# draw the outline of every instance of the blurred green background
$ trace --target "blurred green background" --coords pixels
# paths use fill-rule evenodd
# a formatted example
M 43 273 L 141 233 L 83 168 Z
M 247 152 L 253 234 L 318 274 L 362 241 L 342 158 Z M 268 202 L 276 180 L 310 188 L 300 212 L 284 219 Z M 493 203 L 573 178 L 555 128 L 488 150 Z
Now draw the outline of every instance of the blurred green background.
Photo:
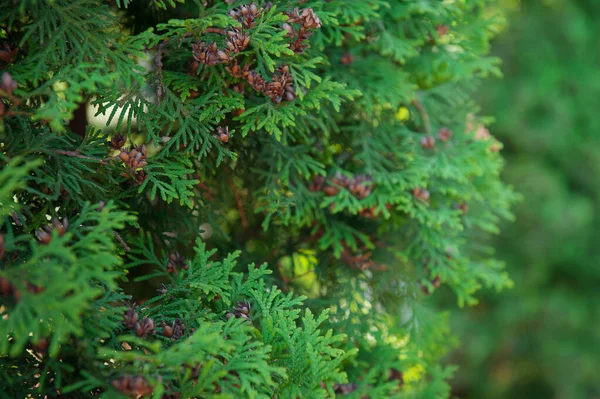
M 464 399 L 520 398 L 535 399 L 600 399 L 600 0 L 523 0 L 509 2 L 508 25 L 494 43 L 494 53 L 503 59 L 504 79 L 488 82 L 479 93 L 485 115 L 495 115 L 497 121 L 489 130 L 504 143 L 503 153 L 507 160 L 504 178 L 522 194 L 524 199 L 516 208 L 517 222 L 505 225 L 497 243 L 497 256 L 504 260 L 515 285 L 513 289 L 485 295 L 478 306 L 467 311 L 459 310 L 452 314 L 453 329 L 461 336 L 462 345 L 449 361 L 461 366 L 454 382 L 454 395 Z

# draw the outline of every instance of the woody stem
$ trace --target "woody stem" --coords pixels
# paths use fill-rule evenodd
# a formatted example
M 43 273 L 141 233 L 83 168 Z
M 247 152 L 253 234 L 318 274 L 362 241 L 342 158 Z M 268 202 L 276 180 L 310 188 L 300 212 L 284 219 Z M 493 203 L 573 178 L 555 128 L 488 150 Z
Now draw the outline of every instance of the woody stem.
M 416 108 L 420 115 L 423 122 L 423 127 L 425 131 L 425 133 L 430 134 L 431 134 L 431 128 L 430 119 L 428 114 L 425 108 L 421 102 L 417 99 L 412 100 L 412 105 Z

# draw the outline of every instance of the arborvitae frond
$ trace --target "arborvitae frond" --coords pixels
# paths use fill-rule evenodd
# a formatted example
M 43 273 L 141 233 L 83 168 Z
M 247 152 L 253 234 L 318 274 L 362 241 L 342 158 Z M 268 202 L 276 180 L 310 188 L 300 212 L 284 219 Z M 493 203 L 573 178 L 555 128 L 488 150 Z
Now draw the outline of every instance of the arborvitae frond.
M 121 263 L 114 241 L 114 231 L 123 228 L 126 221 L 130 219 L 125 212 L 116 211 L 112 205 L 108 204 L 101 209 L 88 205 L 83 206 L 79 214 L 55 223 L 49 232 L 42 231 L 38 234 L 43 245 L 31 239 L 25 250 L 28 254 L 23 261 L 3 271 L 1 275 L 3 280 L 11 283 L 16 305 L 9 313 L 4 309 L 3 313 L 6 317 L 0 325 L 0 334 L 8 339 L 0 341 L 0 351 L 14 356 L 20 354 L 29 341 L 36 342 L 43 338 L 50 340 L 49 352 L 52 357 L 57 355 L 60 343 L 72 335 L 82 337 L 83 329 L 81 315 L 102 292 L 102 286 L 112 288 L 116 287 L 116 279 L 121 275 L 114 268 Z M 16 240 L 25 241 L 26 237 L 15 237 Z M 68 222 L 76 229 L 72 231 L 68 228 Z M 46 305 L 52 303 L 51 307 Z

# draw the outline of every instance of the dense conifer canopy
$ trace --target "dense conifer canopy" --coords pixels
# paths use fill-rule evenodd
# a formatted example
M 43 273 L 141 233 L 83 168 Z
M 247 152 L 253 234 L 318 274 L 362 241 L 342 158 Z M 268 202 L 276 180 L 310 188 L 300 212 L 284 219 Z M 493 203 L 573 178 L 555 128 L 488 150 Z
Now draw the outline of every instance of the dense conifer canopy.
M 489 41 L 501 21 L 486 1 L 390 0 L 305 0 L 268 2 L 140 0 L 8 0 L 0 3 L 0 326 L 0 394 L 9 397 L 110 397 L 147 395 L 156 398 L 374 398 L 447 398 L 453 369 L 440 361 L 454 342 L 444 315 L 429 305 L 427 297 L 443 284 L 454 292 L 459 306 L 474 304 L 480 287 L 505 288 L 512 283 L 485 243 L 516 196 L 500 181 L 501 147 L 488 130 L 469 94 L 482 78 L 499 75 L 498 60 L 488 56 Z

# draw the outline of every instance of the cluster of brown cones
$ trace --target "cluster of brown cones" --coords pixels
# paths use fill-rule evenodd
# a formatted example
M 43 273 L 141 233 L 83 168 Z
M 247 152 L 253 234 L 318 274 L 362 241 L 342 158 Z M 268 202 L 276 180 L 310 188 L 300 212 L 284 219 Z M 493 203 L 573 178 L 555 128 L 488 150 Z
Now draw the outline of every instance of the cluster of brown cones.
M 373 187 L 370 176 L 366 175 L 356 175 L 351 178 L 337 173 L 336 175 L 328 179 L 322 176 L 316 176 L 308 186 L 309 190 L 314 192 L 318 191 L 322 191 L 329 196 L 333 196 L 340 192 L 341 187 L 349 190 L 352 195 L 361 200 L 366 198 L 372 193 Z M 369 219 L 374 219 L 378 215 L 376 207 L 367 207 L 369 208 L 364 208 L 359 211 L 359 216 Z M 387 208 L 390 209 L 392 205 L 388 205 Z
M 268 97 L 275 103 L 279 103 L 284 100 L 291 101 L 296 98 L 295 89 L 293 84 L 293 80 L 288 67 L 284 65 L 276 69 L 275 73 L 271 76 L 271 80 L 267 80 L 258 72 L 250 69 L 248 64 L 241 66 L 234 62 L 231 66 L 226 67 L 226 71 L 233 77 L 243 79 L 256 91 L 262 93 Z
M 213 136 L 216 138 L 222 143 L 226 143 L 229 142 L 230 136 L 230 134 L 228 126 L 222 127 L 218 126 Z
M 192 66 L 190 74 L 194 75 L 198 64 L 213 66 L 220 64 L 226 64 L 226 70 L 234 78 L 242 79 L 256 91 L 265 95 L 277 104 L 283 101 L 293 101 L 296 97 L 296 93 L 289 67 L 284 65 L 279 67 L 271 77 L 267 78 L 255 70 L 251 70 L 248 63 L 241 65 L 236 60 L 237 55 L 247 48 L 251 41 L 251 36 L 243 30 L 256 26 L 256 19 L 262 14 L 263 9 L 254 4 L 244 5 L 230 11 L 229 15 L 241 23 L 242 28 L 232 28 L 224 30 L 211 30 L 211 32 L 226 35 L 225 48 L 219 48 L 216 43 L 199 42 L 192 45 L 192 54 L 196 67 Z M 287 31 L 287 36 L 292 39 L 289 46 L 295 53 L 301 53 L 308 47 L 307 42 L 313 31 L 321 26 L 321 21 L 311 8 L 303 9 L 296 9 L 292 12 L 287 13 L 288 21 L 282 28 Z M 243 88 L 235 84 L 235 91 L 243 93 Z
M 167 272 L 177 274 L 181 270 L 188 270 L 188 266 L 186 262 L 184 257 L 177 252 L 169 254 L 167 262 Z
M 334 176 L 328 179 L 322 176 L 316 176 L 309 185 L 309 190 L 314 192 L 318 191 L 322 191 L 329 196 L 334 196 L 339 192 L 341 188 L 347 188 L 353 195 L 362 200 L 371 194 L 372 188 L 371 178 L 367 175 L 356 175 L 350 178 L 337 172 Z
M 121 151 L 117 157 L 124 162 L 128 170 L 123 176 L 130 177 L 133 179 L 136 184 L 140 185 L 147 177 L 143 168 L 147 165 L 147 150 L 145 144 L 128 149 L 121 150 Z
M 233 317 L 240 318 L 250 322 L 251 323 L 250 317 L 250 313 L 251 307 L 250 303 L 246 301 L 239 301 L 233 309 L 226 314 L 226 318 L 229 319 Z
M 287 31 L 287 35 L 291 40 L 290 48 L 297 54 L 301 54 L 308 47 L 307 42 L 310 37 L 315 30 L 321 27 L 321 21 L 311 8 L 308 8 L 300 10 L 297 8 L 292 12 L 287 13 L 288 19 L 287 23 L 283 23 L 283 29 Z M 294 28 L 291 24 L 298 25 L 298 28 Z
M 139 316 L 136 310 L 131 306 L 125 313 L 123 319 L 123 325 L 127 328 L 135 331 L 136 335 L 140 337 L 145 337 L 154 333 L 155 329 L 155 321 L 151 318 L 144 318 L 141 320 L 139 320 Z
M 184 336 L 185 332 L 185 324 L 179 319 L 175 319 L 171 325 L 170 325 L 165 322 L 161 322 L 162 331 L 162 335 L 166 337 L 171 338 L 175 340 L 179 339 Z
M 250 36 L 242 30 L 249 29 L 255 25 L 255 20 L 261 13 L 263 9 L 256 6 L 256 4 L 252 4 L 247 6 L 245 5 L 230 11 L 229 15 L 238 20 L 242 25 L 242 29 L 233 27 L 227 30 L 222 30 L 218 32 L 227 35 L 224 49 L 219 49 L 216 43 L 211 43 L 201 42 L 192 44 L 192 53 L 194 60 L 208 66 L 214 66 L 223 63 L 229 63 L 242 51 L 247 48 L 250 42 Z
M 51 242 L 52 238 L 52 234 L 55 230 L 57 232 L 58 236 L 62 237 L 66 232 L 69 225 L 68 219 L 66 217 L 59 221 L 58 219 L 54 218 L 51 226 L 45 226 L 41 229 L 37 231 L 37 235 L 39 239 L 41 244 L 47 244 Z
M 121 393 L 128 396 L 135 397 L 140 397 L 146 395 L 152 394 L 153 390 L 146 380 L 141 376 L 135 376 L 125 375 L 115 379 L 111 382 L 112 386 L 116 389 Z

